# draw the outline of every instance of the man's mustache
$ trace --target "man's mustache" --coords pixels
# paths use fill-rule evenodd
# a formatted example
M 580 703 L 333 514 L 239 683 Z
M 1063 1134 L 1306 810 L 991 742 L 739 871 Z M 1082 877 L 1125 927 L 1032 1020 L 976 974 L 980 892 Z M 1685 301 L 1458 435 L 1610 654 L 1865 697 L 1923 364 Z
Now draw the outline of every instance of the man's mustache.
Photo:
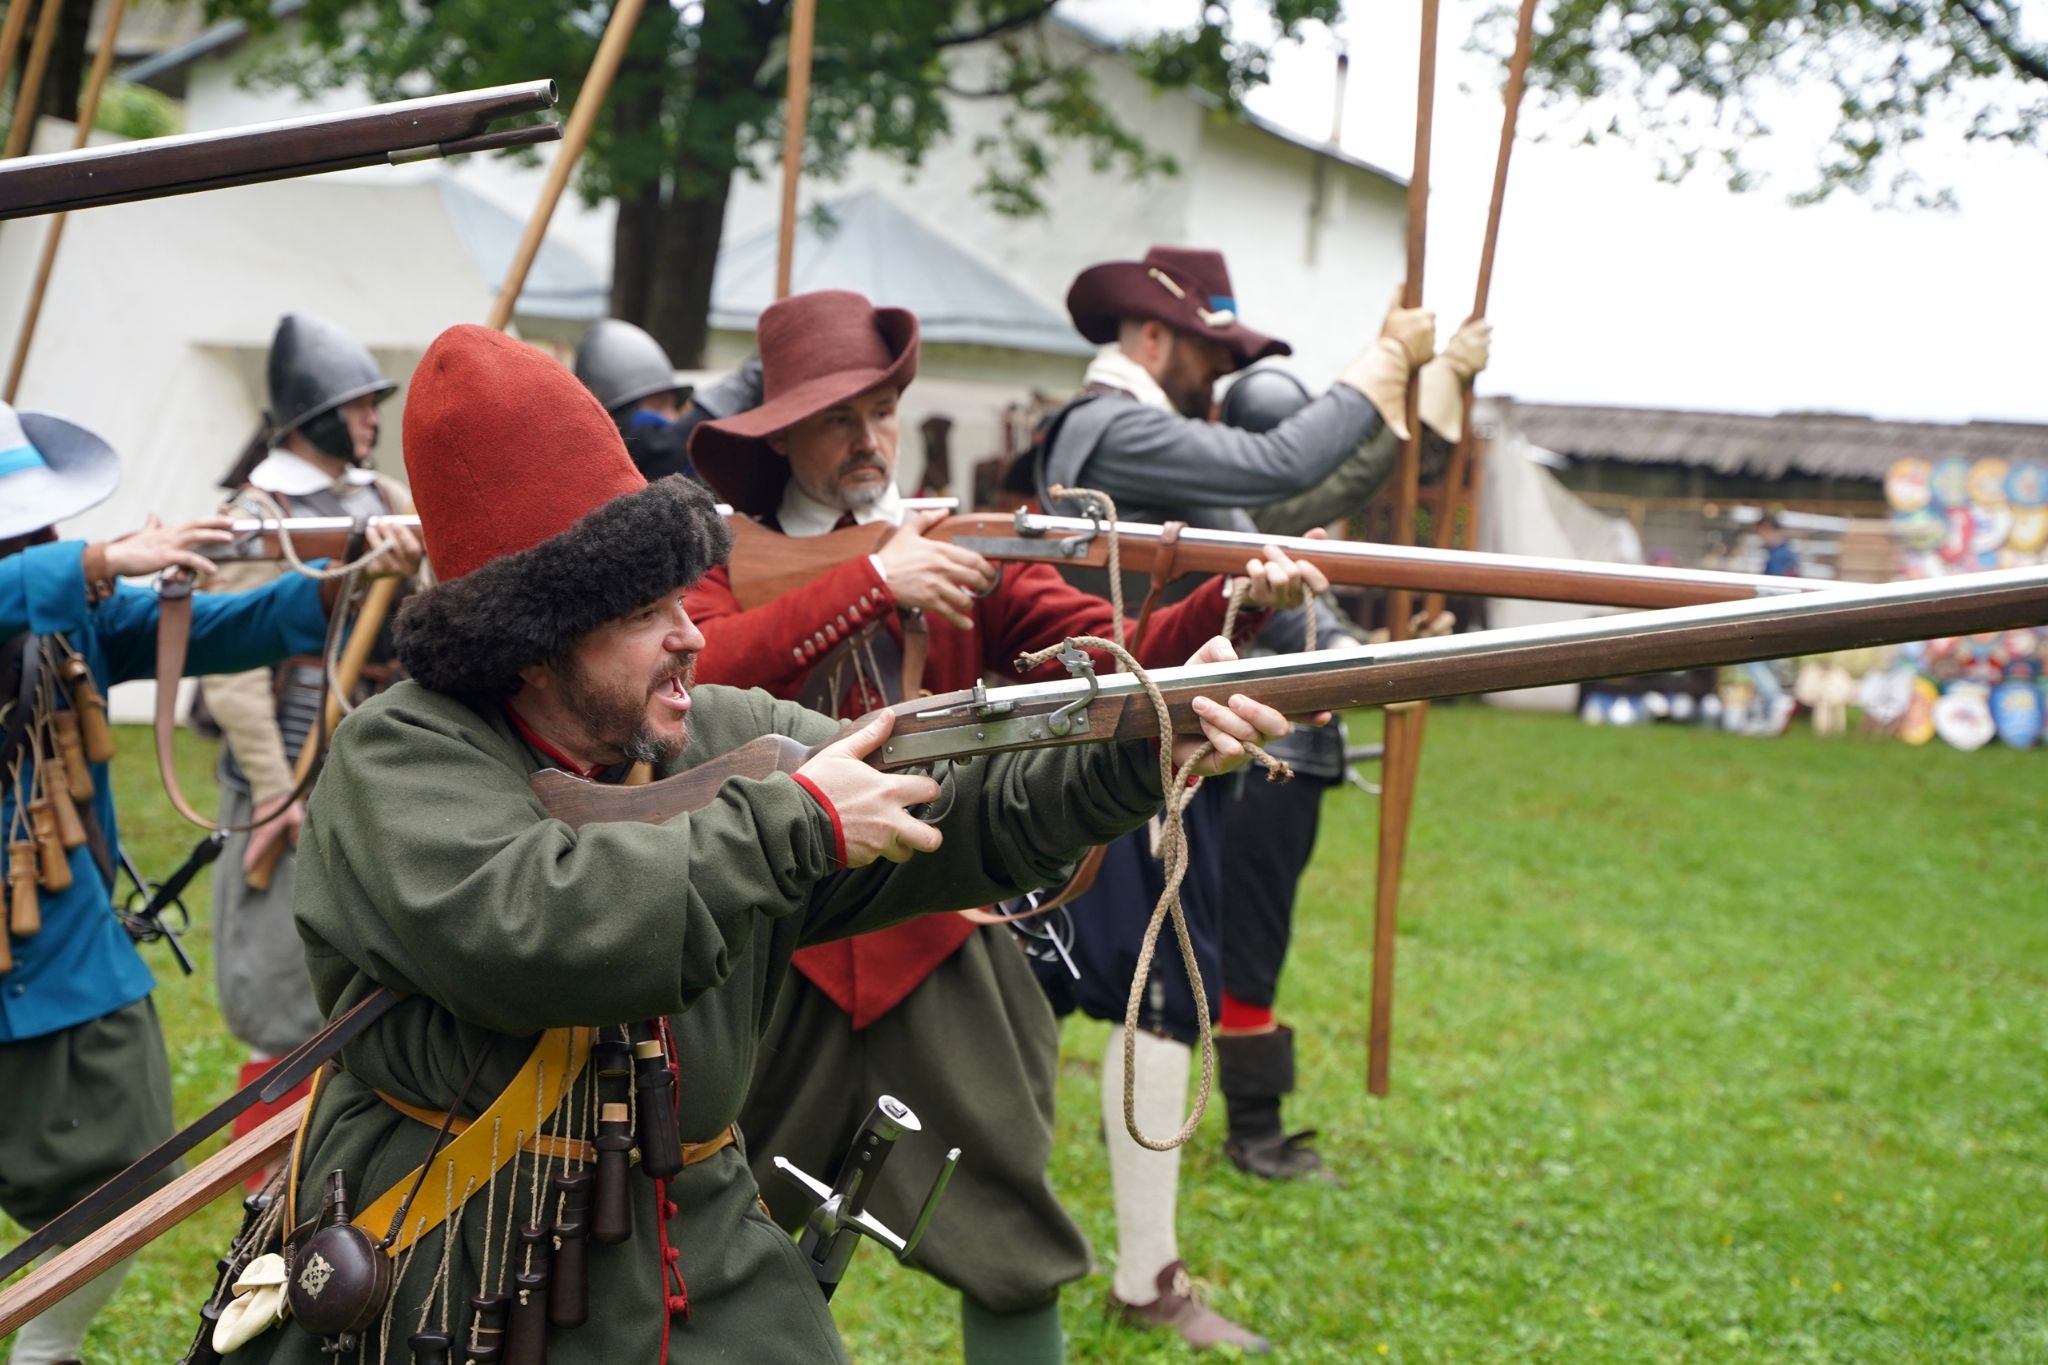
M 886 475 L 888 471 L 886 464 L 876 457 L 863 455 L 851 458 L 838 469 L 837 475 L 841 477 L 865 468 L 871 468 Z

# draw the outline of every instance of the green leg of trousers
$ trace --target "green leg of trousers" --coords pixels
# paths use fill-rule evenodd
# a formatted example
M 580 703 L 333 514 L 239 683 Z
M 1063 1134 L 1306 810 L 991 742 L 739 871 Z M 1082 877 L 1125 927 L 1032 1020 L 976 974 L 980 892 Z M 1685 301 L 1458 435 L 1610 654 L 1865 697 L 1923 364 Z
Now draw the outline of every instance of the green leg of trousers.
M 961 1300 L 965 1365 L 1061 1365 L 1064 1359 L 1063 1339 L 1057 1298 L 1039 1307 L 1008 1313 L 993 1313 L 963 1296 Z

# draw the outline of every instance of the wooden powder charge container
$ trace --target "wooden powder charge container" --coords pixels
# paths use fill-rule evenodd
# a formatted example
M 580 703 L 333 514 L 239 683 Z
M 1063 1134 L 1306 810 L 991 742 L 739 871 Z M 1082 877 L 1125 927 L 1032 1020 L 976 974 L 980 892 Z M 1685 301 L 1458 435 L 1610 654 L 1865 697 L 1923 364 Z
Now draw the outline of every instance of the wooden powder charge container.
M 495 1365 L 503 1360 L 504 1341 L 511 1300 L 508 1295 L 479 1293 L 468 1299 L 472 1314 L 471 1325 L 462 1360 L 482 1365 Z
M 452 1340 L 447 1333 L 435 1331 L 413 1333 L 408 1339 L 412 1365 L 451 1365 Z
M 32 840 L 13 841 L 8 847 L 9 867 L 8 871 L 9 899 L 7 929 L 14 937 L 29 937 L 39 933 L 41 926 L 38 891 L 37 850 Z
M 99 690 L 84 659 L 73 656 L 63 666 L 62 673 L 82 735 L 85 756 L 92 763 L 105 763 L 113 757 L 114 745 L 108 720 L 106 702 Z
M 550 1189 L 558 1215 L 552 1230 L 554 1253 L 549 1298 L 549 1322 L 558 1327 L 576 1327 L 588 1319 L 587 1261 L 592 1175 L 587 1171 L 558 1172 L 551 1178 Z
M 94 796 L 94 784 L 82 741 L 77 712 L 57 709 L 51 718 L 58 752 L 63 764 L 73 800 L 82 804 Z
M 504 1354 L 505 1365 L 545 1365 L 553 1247 L 548 1228 L 538 1225 L 525 1225 L 519 1232 L 519 1269 L 513 1277 L 514 1292 Z
M 45 796 L 30 800 L 28 804 L 30 823 L 39 856 L 41 886 L 52 893 L 62 892 L 71 886 L 73 878 L 51 804 Z
M 669 1064 L 661 1038 L 650 1029 L 649 1035 L 634 1041 L 634 1082 L 637 1093 L 635 1110 L 641 1174 L 663 1180 L 681 1173 L 684 1165 L 677 1113 L 677 1076 Z
M 61 845 L 66 851 L 83 846 L 86 841 L 86 832 L 75 802 L 66 767 L 62 762 L 47 762 L 40 770 L 46 795 L 56 824 Z
M 599 1132 L 593 1143 L 596 1153 L 596 1169 L 591 1222 L 591 1237 L 601 1244 L 620 1244 L 631 1236 L 632 1222 L 628 1184 L 631 1152 L 634 1146 L 628 1104 L 607 1101 L 600 1108 Z

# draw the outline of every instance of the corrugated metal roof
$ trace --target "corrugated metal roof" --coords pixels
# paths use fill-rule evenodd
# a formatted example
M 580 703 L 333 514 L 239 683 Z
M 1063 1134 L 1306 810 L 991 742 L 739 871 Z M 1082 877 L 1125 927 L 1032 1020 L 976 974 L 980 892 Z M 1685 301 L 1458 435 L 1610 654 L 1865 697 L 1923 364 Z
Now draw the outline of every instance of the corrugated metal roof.
M 999 347 L 1077 356 L 1094 353 L 1064 314 L 1053 310 L 874 190 L 864 190 L 824 205 L 833 225 L 822 232 L 808 213 L 799 224 L 794 246 L 793 293 L 828 288 L 855 290 L 878 304 L 907 308 L 917 314 L 925 341 Z M 777 234 L 772 225 L 726 244 L 720 251 L 713 282 L 710 321 L 713 328 L 752 331 L 761 312 L 774 300 Z
M 1723 474 L 1775 479 L 1792 472 L 1803 476 L 1881 480 L 1893 461 L 1909 456 L 2048 460 L 2048 425 L 1990 421 L 1951 423 L 1894 421 L 1849 414 L 1817 413 L 1743 414 L 1518 402 L 1499 398 L 1493 409 L 1527 439 L 1542 447 L 1577 459 L 1702 466 Z

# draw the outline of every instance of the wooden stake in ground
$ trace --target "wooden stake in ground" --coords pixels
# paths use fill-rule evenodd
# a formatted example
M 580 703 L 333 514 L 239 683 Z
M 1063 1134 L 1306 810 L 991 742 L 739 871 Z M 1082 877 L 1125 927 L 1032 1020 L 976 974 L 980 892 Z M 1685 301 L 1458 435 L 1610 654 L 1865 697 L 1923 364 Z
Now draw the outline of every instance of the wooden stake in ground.
M 490 313 L 486 325 L 501 332 L 507 327 L 562 193 L 586 145 L 642 11 L 645 0 L 618 0 L 579 93 L 537 202 Z
M 815 0 L 796 0 L 791 23 L 782 168 L 783 172 L 778 241 L 775 298 L 788 298 L 792 287 L 794 242 L 799 188 L 806 135 L 808 99 L 815 31 Z
M 68 213 L 58 213 L 49 223 L 31 290 L 14 347 L 5 384 L 0 393 L 9 404 L 15 403 Z M 110 0 L 103 30 L 79 110 L 73 151 L 87 147 L 111 65 L 127 0 Z M 0 34 L 0 46 L 5 46 L 5 34 Z M 22 0 L 17 0 L 17 8 L 26 8 Z
M 1523 0 L 1519 13 L 1516 42 L 1510 61 L 1504 95 L 1504 113 L 1472 312 L 1470 321 L 1486 316 L 1513 142 L 1533 41 L 1533 22 L 1538 0 Z M 1440 515 L 1432 538 L 1437 549 L 1449 549 L 1460 513 L 1468 509 L 1460 500 L 1471 469 L 1474 451 L 1473 390 L 1468 386 L 1463 396 L 1463 419 L 1460 437 L 1449 464 Z M 1445 594 L 1435 591 L 1426 598 L 1422 614 L 1425 620 L 1434 620 L 1444 609 Z
M 1395 942 L 1400 880 L 1426 710 L 1425 704 L 1409 708 L 1390 708 L 1386 714 L 1374 923 L 1368 1069 L 1368 1093 L 1382 1097 L 1388 1090 Z M 1430 152 L 1439 0 L 1422 0 L 1415 147 L 1407 205 L 1407 274 L 1403 298 L 1404 307 L 1420 307 L 1423 298 Z M 1393 544 L 1414 544 L 1422 431 L 1417 377 L 1411 374 L 1405 401 L 1409 438 L 1403 445 L 1397 467 Z M 1389 594 L 1388 632 L 1393 640 L 1408 639 L 1413 602 L 1410 592 L 1401 589 Z
M 30 144 L 33 131 L 39 120 L 37 111 L 43 80 L 54 44 L 63 0 L 44 0 L 19 91 L 13 118 L 2 155 L 9 159 L 22 155 Z M 27 0 L 16 0 L 16 4 L 24 4 Z

